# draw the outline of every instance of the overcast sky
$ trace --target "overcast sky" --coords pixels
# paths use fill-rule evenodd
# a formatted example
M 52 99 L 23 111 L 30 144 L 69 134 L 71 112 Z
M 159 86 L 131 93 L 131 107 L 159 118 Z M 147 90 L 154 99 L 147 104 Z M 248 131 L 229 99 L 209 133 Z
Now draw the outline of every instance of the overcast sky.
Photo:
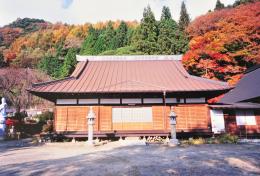
M 149 3 L 157 19 L 159 19 L 161 12 L 162 7 L 165 5 L 169 6 L 171 10 L 173 18 L 176 20 L 179 18 L 180 8 L 182 0 L 0 0 L 0 26 L 6 25 L 15 20 L 19 17 L 22 18 L 26 17 L 43 19 L 54 23 L 56 22 L 60 22 L 72 24 L 83 24 L 87 22 L 95 23 L 100 21 L 115 20 L 137 20 L 139 21 L 142 17 L 143 10 Z M 216 0 L 184 0 L 186 2 L 187 9 L 192 19 L 207 12 L 207 10 L 214 9 Z M 225 5 L 231 4 L 236 0 L 221 0 Z

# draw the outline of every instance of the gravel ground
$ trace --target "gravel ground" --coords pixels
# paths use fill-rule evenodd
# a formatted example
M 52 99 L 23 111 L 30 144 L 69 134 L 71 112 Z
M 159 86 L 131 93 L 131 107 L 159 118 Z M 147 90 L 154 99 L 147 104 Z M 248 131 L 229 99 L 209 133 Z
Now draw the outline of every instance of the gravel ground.
M 119 142 L 111 142 L 102 146 L 94 147 L 85 146 L 85 143 L 54 143 L 34 146 L 24 143 L 25 144 L 10 142 L 0 142 L 0 175 L 83 175 L 92 176 L 102 175 L 109 176 L 126 175 L 134 176 L 143 175 L 147 176 L 172 175 L 227 175 L 260 175 L 260 144 L 244 144 L 206 145 L 179 147 L 171 147 L 154 145 L 146 146 L 123 145 Z

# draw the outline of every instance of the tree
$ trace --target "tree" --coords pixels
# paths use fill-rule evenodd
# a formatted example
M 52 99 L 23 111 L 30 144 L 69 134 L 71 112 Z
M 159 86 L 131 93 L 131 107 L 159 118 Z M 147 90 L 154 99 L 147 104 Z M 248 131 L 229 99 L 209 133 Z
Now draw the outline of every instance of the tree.
M 114 38 L 114 48 L 118 48 L 126 46 L 128 42 L 128 28 L 127 24 L 123 21 L 122 21 L 119 26 L 116 32 L 116 34 Z
M 233 7 L 240 6 L 238 5 L 244 4 L 251 3 L 259 1 L 260 0 L 236 0 L 233 5 Z
M 67 53 L 67 56 L 66 54 L 61 70 L 60 78 L 61 77 L 63 78 L 69 76 L 69 74 L 71 74 L 74 69 L 77 62 L 76 57 L 77 50 L 74 48 L 70 48 Z
M 161 17 L 160 21 L 161 19 L 161 21 L 168 20 L 172 19 L 172 14 L 171 16 L 170 8 L 166 6 L 163 6 Z
M 137 49 L 142 52 L 146 54 L 154 54 L 158 52 L 158 45 L 157 41 L 158 33 L 158 28 L 157 23 L 155 19 L 154 15 L 149 5 L 148 7 L 144 9 L 143 16 L 141 23 L 139 28 L 137 28 L 137 32 L 135 33 L 134 40 L 134 44 Z
M 93 49 L 95 44 L 98 39 L 99 33 L 100 33 L 99 30 L 94 29 L 91 25 L 88 31 L 88 34 L 83 43 L 80 51 L 80 54 L 85 55 L 92 55 L 96 54 Z
M 191 20 L 190 21 L 190 17 L 187 11 L 186 6 L 183 0 L 181 7 L 180 17 L 179 22 L 179 26 L 181 31 L 185 31 L 186 28 L 189 24 Z
M 0 53 L 0 68 L 2 68 L 6 66 L 7 66 L 7 64 L 4 60 L 4 57 L 1 51 Z
M 260 53 L 259 36 L 256 31 L 258 31 L 259 15 L 259 10 L 260 2 L 256 2 L 234 8 L 217 11 L 207 14 L 198 18 L 189 25 L 187 31 L 192 38 L 189 44 L 189 51 L 184 56 L 182 60 L 187 70 L 192 74 L 218 80 L 227 81 L 231 84 L 235 84 L 243 74 L 247 68 L 260 63 Z
M 173 20 L 171 16 L 170 9 L 167 7 L 163 7 L 161 18 L 159 25 L 159 28 L 158 43 L 160 51 L 158 52 L 161 54 L 179 54 L 183 53 L 187 50 L 188 42 L 186 38 L 185 40 L 184 34 L 183 32 L 179 30 L 178 24 Z
M 31 86 L 32 82 L 36 82 L 48 80 L 48 77 L 34 70 L 30 69 L 7 68 L 2 70 L 2 72 L 0 76 L 0 92 L 2 96 L 6 97 L 9 102 L 11 102 L 11 105 L 15 107 L 17 113 L 19 113 L 22 107 L 23 108 L 27 108 L 27 106 L 31 103 L 35 103 L 33 102 L 37 100 L 32 98 L 32 102 L 29 101 L 29 95 L 26 89 Z
M 62 66 L 62 61 L 57 58 L 59 57 L 49 56 L 45 56 L 39 63 L 38 68 L 44 72 L 48 75 L 54 78 L 60 78 L 61 70 L 60 70 Z
M 93 54 L 96 55 L 101 53 L 109 49 L 108 48 L 106 41 L 106 38 L 104 34 L 103 33 L 99 33 L 101 34 L 99 35 L 97 40 L 94 45 L 93 50 Z
M 114 38 L 116 34 L 116 33 L 113 27 L 113 24 L 110 20 L 109 22 L 103 33 L 103 36 L 100 37 L 104 39 L 101 40 L 104 40 L 104 48 L 103 46 L 104 50 L 108 50 L 115 49 L 114 42 Z M 102 51 L 98 53 L 104 52 Z
M 225 8 L 225 5 L 223 3 L 222 4 L 220 0 L 217 0 L 216 3 L 215 9 L 213 10 L 219 10 Z

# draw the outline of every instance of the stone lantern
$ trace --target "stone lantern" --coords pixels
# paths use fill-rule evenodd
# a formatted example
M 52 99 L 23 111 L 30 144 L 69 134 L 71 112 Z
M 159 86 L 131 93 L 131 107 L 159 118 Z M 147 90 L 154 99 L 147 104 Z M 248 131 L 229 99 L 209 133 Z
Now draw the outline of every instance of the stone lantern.
M 95 114 L 93 110 L 93 109 L 92 105 L 89 110 L 89 112 L 87 116 L 88 126 L 88 139 L 87 143 L 91 145 L 95 144 L 94 143 L 93 138 L 93 134 L 95 122 L 95 118 L 96 118 Z
M 0 140 L 4 140 L 5 136 L 5 131 L 6 125 L 5 123 L 7 115 L 6 111 L 7 107 L 6 101 L 5 98 L 2 98 L 1 102 L 2 100 L 2 103 L 0 105 Z
M 171 107 L 171 110 L 169 116 L 170 122 L 171 132 L 171 136 L 170 143 L 171 145 L 175 145 L 179 144 L 179 142 L 177 138 L 176 137 L 176 118 L 177 116 L 173 109 L 173 107 Z

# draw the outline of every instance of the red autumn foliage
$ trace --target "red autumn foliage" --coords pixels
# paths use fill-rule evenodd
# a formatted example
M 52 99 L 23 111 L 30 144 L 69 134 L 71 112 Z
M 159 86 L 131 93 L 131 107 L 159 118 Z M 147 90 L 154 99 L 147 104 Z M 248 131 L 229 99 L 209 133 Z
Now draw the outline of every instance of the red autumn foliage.
M 186 68 L 193 74 L 213 79 L 227 81 L 231 84 L 236 83 L 240 78 L 246 69 L 260 62 L 260 27 L 259 12 L 260 2 L 255 2 L 255 3 L 239 6 L 236 8 L 219 10 L 214 12 L 211 12 L 194 20 L 187 29 L 187 31 L 192 39 L 189 44 L 190 50 L 183 56 L 183 62 Z

